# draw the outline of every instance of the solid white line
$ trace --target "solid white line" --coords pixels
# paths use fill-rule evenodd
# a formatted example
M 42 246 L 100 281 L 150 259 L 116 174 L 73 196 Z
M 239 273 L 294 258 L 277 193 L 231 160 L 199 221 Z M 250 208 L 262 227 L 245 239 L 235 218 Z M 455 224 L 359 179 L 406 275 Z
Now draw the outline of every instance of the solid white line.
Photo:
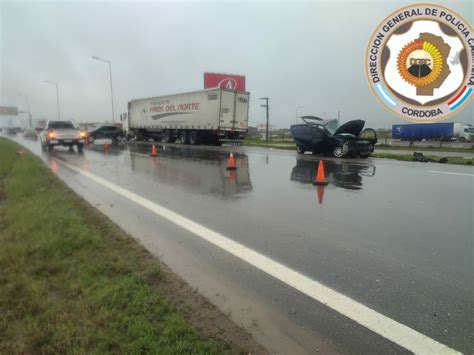
M 452 175 L 467 176 L 474 177 L 474 174 L 470 174 L 460 173 L 452 172 L 436 171 L 430 171 L 432 170 L 428 171 L 432 173 L 447 174 Z
M 275 278 L 365 327 L 377 334 L 404 348 L 417 354 L 460 354 L 460 353 L 390 318 L 383 315 L 360 303 L 308 277 L 214 231 L 189 219 L 163 207 L 145 198 L 123 188 L 87 171 L 58 160 L 58 163 L 89 178 L 99 184 L 119 194 L 203 239 Z

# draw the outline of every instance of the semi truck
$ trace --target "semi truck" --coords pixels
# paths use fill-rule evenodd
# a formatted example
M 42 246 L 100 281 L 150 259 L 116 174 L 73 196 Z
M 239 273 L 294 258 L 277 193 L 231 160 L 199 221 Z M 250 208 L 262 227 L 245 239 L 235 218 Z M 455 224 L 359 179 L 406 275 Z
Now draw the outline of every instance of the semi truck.
M 400 139 L 403 141 L 420 141 L 424 139 L 427 140 L 457 140 L 461 142 L 469 141 L 473 141 L 474 131 L 474 127 L 462 123 L 449 122 L 445 123 L 437 123 L 401 124 L 392 126 L 392 138 L 396 139 Z
M 133 138 L 137 140 L 156 139 L 171 143 L 177 140 L 183 144 L 199 144 L 204 143 L 217 145 L 227 141 L 243 141 L 248 127 L 249 93 L 218 88 L 193 92 L 132 100 L 128 103 L 128 114 L 129 132 Z

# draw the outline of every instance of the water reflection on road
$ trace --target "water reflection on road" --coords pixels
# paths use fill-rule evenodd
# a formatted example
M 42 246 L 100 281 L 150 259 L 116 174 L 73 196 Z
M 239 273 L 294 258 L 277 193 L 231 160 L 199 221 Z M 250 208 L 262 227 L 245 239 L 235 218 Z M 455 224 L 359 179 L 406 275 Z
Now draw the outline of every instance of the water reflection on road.
M 370 163 L 362 164 L 357 161 L 325 160 L 324 165 L 327 181 L 331 184 L 337 187 L 352 190 L 360 190 L 363 186 L 364 177 L 371 177 L 375 175 L 376 170 L 375 166 Z M 317 161 L 297 158 L 296 163 L 291 172 L 291 180 L 307 184 L 312 183 L 315 179 L 317 172 Z

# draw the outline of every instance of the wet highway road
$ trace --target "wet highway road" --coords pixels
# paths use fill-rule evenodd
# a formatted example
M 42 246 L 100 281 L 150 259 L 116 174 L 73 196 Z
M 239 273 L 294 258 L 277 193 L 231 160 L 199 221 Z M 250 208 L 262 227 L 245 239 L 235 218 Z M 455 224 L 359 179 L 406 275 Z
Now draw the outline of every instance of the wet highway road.
M 18 140 L 42 158 L 60 178 L 159 257 L 193 286 L 252 333 L 254 337 L 271 351 L 281 353 L 348 352 L 362 353 L 405 352 L 404 348 L 320 303 L 300 291 L 217 247 L 137 203 L 81 173 L 85 171 L 181 215 L 289 268 L 381 314 L 455 350 L 471 354 L 474 348 L 473 329 L 473 184 L 474 168 L 468 167 L 376 160 L 326 160 L 326 171 L 330 185 L 321 190 L 311 184 L 316 172 L 317 156 L 298 157 L 295 153 L 243 147 L 210 148 L 158 145 L 158 158 L 149 158 L 149 146 L 131 146 L 127 148 L 111 148 L 106 155 L 100 146 L 88 149 L 82 154 L 59 150 L 49 153 L 41 152 L 38 142 Z M 225 170 L 229 150 L 236 152 L 237 171 L 231 172 Z

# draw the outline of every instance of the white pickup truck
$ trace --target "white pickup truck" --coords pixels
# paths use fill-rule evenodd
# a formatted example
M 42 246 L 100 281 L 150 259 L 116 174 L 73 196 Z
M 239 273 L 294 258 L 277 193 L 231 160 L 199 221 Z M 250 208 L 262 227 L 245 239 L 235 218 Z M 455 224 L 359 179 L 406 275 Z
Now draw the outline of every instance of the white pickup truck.
M 72 148 L 76 144 L 78 151 L 82 151 L 84 143 L 85 132 L 81 131 L 79 127 L 75 123 L 71 121 L 48 121 L 45 128 L 40 134 L 40 141 L 43 148 L 48 148 L 48 150 L 52 150 L 56 146 L 66 146 Z

